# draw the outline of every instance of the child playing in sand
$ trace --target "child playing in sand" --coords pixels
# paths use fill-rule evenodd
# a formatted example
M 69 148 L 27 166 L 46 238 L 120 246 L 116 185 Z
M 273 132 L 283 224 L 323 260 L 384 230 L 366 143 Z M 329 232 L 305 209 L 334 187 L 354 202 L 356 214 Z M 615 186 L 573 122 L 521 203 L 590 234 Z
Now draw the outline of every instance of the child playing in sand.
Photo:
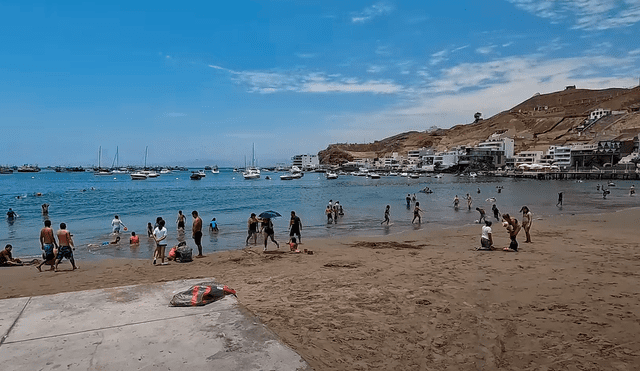
M 292 237 L 290 242 L 288 243 L 290 247 L 290 251 L 293 252 L 299 253 L 300 252 L 298 249 L 298 244 L 296 238 L 297 237 Z

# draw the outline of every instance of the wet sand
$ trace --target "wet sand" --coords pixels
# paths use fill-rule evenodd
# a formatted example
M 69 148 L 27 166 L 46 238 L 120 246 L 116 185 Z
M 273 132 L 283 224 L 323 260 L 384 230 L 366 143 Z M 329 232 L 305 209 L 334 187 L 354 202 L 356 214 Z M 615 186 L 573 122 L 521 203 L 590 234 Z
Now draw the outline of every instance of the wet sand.
M 638 283 L 640 272 L 640 208 L 601 215 L 556 217 L 546 220 L 534 220 L 531 244 L 525 244 L 523 231 L 519 236 L 521 251 L 517 253 L 473 251 L 479 245 L 480 225 L 435 231 L 421 230 L 375 238 L 327 239 L 306 240 L 300 247 L 314 250 L 314 255 L 288 253 L 284 245 L 280 252 L 263 254 L 261 247 L 211 254 L 192 263 L 153 267 L 150 260 L 110 260 L 78 263 L 80 270 L 70 271 L 70 264 L 65 261 L 59 266 L 65 271 L 40 273 L 33 267 L 0 268 L 0 298 L 26 296 L 191 278 L 213 277 L 238 291 L 239 301 L 263 321 L 317 370 L 628 370 L 635 370 L 640 362 L 640 290 Z M 494 222 L 494 240 L 498 246 L 507 246 L 509 241 L 505 229 Z

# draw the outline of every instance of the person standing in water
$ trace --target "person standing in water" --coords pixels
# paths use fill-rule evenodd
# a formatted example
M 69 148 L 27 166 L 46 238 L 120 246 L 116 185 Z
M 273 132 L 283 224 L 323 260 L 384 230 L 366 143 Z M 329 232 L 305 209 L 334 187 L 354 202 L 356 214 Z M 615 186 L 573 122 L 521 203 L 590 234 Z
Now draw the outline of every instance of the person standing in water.
M 469 210 L 471 210 L 472 204 L 472 199 L 470 195 L 471 194 L 467 194 L 466 201 L 467 199 L 468 209 Z
M 558 200 L 556 206 L 558 206 L 562 207 L 563 203 L 563 192 L 559 192 L 558 195 Z
M 418 224 L 421 224 L 421 217 L 420 212 L 422 212 L 422 211 L 419 206 L 419 202 L 416 202 L 414 209 L 414 213 L 413 211 L 414 216 L 412 220 L 412 225 L 417 217 L 418 220 Z
M 178 212 L 178 216 L 176 221 L 177 225 L 177 229 L 180 233 L 180 231 L 184 232 L 185 228 L 186 217 L 182 212 L 180 209 Z
M 192 213 L 193 220 L 192 229 L 192 236 L 196 245 L 198 249 L 198 254 L 195 258 L 200 258 L 204 257 L 203 250 L 201 242 L 202 236 L 202 220 L 199 216 L 197 211 L 193 210 Z
M 120 233 L 120 228 L 123 227 L 126 232 L 127 228 L 119 217 L 118 215 L 115 215 L 113 220 L 111 224 L 113 229 L 113 233 L 118 234 Z
M 41 205 L 42 211 L 42 215 L 48 215 L 49 206 L 50 206 L 49 204 L 45 203 Z
M 460 201 L 457 195 L 454 198 L 453 203 L 454 207 L 454 211 L 455 210 L 457 211 L 459 208 L 459 203 Z
M 387 205 L 384 214 L 384 220 L 380 223 L 382 224 L 386 223 L 388 226 L 390 222 L 390 205 Z
M 500 213 L 495 203 L 494 205 L 493 203 L 492 208 L 492 210 L 495 218 L 498 222 L 500 219 Z

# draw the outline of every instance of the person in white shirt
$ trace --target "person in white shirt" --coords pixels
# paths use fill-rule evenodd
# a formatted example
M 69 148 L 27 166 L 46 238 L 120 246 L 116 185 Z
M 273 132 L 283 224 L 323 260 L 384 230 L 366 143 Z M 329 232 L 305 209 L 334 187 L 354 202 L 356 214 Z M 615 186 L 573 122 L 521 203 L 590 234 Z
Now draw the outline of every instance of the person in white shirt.
M 120 233 L 120 227 L 123 227 L 126 232 L 127 229 L 123 222 L 120 220 L 118 215 L 115 215 L 114 220 L 113 218 L 112 223 L 113 233 Z
M 492 230 L 491 228 L 492 222 L 487 220 L 485 220 L 485 224 L 482 228 L 481 243 L 481 247 L 477 249 L 479 250 L 493 250 Z
M 167 265 L 164 260 L 165 258 L 165 251 L 167 244 L 166 237 L 167 239 L 167 230 L 165 227 L 165 221 L 160 219 L 159 225 L 154 229 L 153 233 L 153 237 L 156 243 L 156 248 L 154 252 L 153 260 L 153 264 L 156 265 L 156 259 L 159 258 L 161 259 L 161 265 Z

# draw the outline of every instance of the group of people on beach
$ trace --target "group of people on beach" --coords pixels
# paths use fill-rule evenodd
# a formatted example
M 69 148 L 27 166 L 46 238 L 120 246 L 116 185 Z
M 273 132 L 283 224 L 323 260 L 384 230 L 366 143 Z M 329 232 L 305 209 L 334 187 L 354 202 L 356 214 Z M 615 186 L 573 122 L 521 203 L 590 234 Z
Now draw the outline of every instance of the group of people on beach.
M 342 205 L 337 201 L 333 202 L 333 200 L 329 200 L 329 202 L 325 210 L 325 214 L 327 218 L 327 223 L 329 224 L 338 222 L 338 218 L 340 215 L 340 217 L 344 215 L 344 211 Z
M 246 240 L 246 246 L 250 245 L 249 242 L 253 237 L 253 245 L 257 243 L 258 234 L 263 235 L 264 246 L 263 251 L 266 252 L 269 239 L 274 242 L 279 250 L 280 246 L 279 244 L 275 239 L 275 231 L 272 219 L 273 217 L 280 216 L 266 212 L 258 216 L 254 213 L 252 213 L 247 221 L 248 234 Z M 301 237 L 302 223 L 300 218 L 296 215 L 295 211 L 291 211 L 291 216 L 289 224 L 289 239 L 287 243 L 289 246 L 291 251 L 298 252 L 298 243 L 301 243 Z
M 520 210 L 522 213 L 522 223 L 519 223 L 517 219 L 507 214 L 502 214 L 503 227 L 505 227 L 510 239 L 510 243 L 508 247 L 505 247 L 501 250 L 509 252 L 518 252 L 518 247 L 517 236 L 520 230 L 524 229 L 526 237 L 525 243 L 532 243 L 530 233 L 532 222 L 533 215 L 527 206 L 523 206 Z M 476 250 L 487 251 L 497 250 L 494 245 L 492 233 L 492 222 L 484 217 L 484 226 L 482 227 L 481 240 L 481 246 Z
M 59 230 L 54 233 L 51 221 L 47 218 L 44 222 L 44 226 L 41 230 L 39 239 L 41 247 L 43 251 L 42 255 L 43 259 L 41 263 L 35 267 L 42 273 L 42 265 L 50 265 L 50 270 L 58 271 L 58 267 L 61 261 L 66 258 L 72 265 L 73 270 L 78 269 L 75 263 L 73 252 L 76 249 L 73 241 L 72 234 L 68 231 L 65 223 L 60 223 Z

